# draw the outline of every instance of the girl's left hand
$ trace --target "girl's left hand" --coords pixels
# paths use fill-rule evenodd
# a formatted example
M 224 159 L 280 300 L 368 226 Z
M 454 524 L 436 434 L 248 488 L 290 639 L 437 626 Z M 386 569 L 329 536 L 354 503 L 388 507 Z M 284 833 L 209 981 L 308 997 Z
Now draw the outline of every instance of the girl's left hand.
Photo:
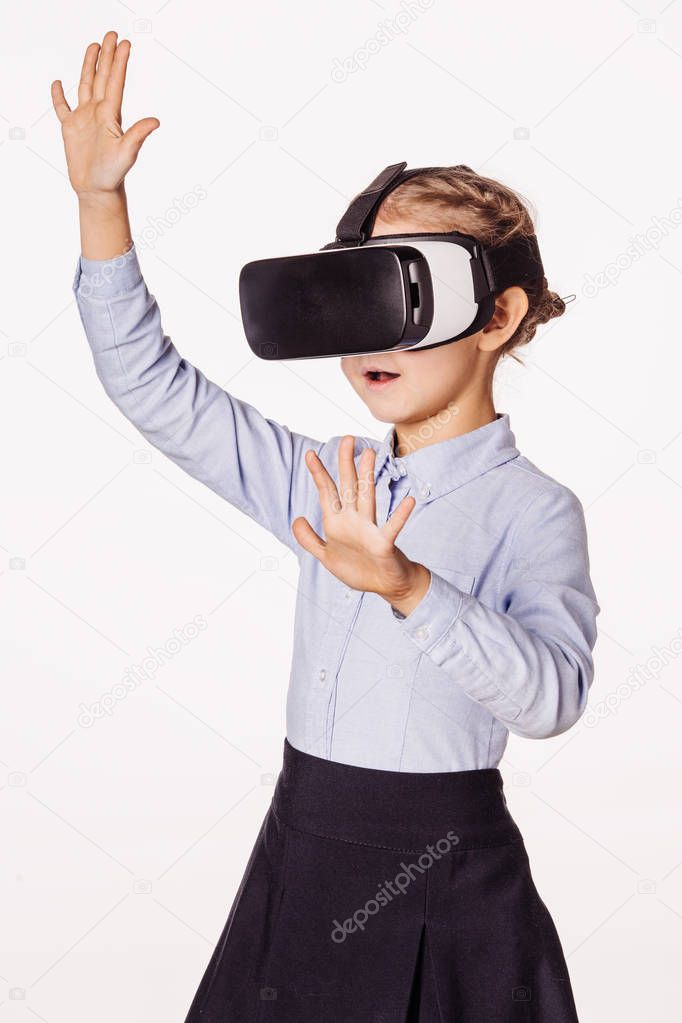
M 317 486 L 322 510 L 325 541 L 316 533 L 306 518 L 298 517 L 292 524 L 292 531 L 299 544 L 318 559 L 323 566 L 348 586 L 357 590 L 377 593 L 406 615 L 417 605 L 428 589 L 431 575 L 426 567 L 408 559 L 395 545 L 396 538 L 408 519 L 416 503 L 412 496 L 404 497 L 384 526 L 379 527 L 376 523 L 374 472 L 376 454 L 373 448 L 363 450 L 356 470 L 354 460 L 355 437 L 347 434 L 339 443 L 339 467 L 340 495 L 334 481 L 315 452 L 311 449 L 306 454 L 306 464 Z

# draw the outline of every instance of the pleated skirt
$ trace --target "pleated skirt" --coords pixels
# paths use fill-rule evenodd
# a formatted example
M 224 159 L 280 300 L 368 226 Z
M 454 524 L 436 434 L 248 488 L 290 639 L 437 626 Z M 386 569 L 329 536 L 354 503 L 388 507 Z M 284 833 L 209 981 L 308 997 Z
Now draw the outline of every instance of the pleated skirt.
M 578 1019 L 565 959 L 555 925 L 534 884 L 522 836 L 507 807 L 498 769 L 437 773 L 404 773 L 363 768 L 318 758 L 296 750 L 285 739 L 282 771 L 225 926 L 192 1002 L 185 1023 L 522 1023 L 575 1023 Z

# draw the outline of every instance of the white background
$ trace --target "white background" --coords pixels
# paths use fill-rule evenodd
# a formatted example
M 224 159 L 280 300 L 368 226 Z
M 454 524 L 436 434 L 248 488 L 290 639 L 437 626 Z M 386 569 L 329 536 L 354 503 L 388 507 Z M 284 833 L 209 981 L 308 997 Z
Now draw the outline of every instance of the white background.
M 84 47 L 113 27 L 133 42 L 123 123 L 156 114 L 162 125 L 147 143 L 127 183 L 133 226 L 147 283 L 161 304 L 164 326 L 184 355 L 229 390 L 290 428 L 320 439 L 346 432 L 383 437 L 387 426 L 372 420 L 332 359 L 272 365 L 253 358 L 239 329 L 237 271 L 250 258 L 314 250 L 329 240 L 346 202 L 388 163 L 406 159 L 410 166 L 464 163 L 510 184 L 531 202 L 550 286 L 562 295 L 578 294 L 564 317 L 539 331 L 520 368 L 508 360 L 497 373 L 496 408 L 508 412 L 523 454 L 579 494 L 587 515 L 593 579 L 602 609 L 590 711 L 569 733 L 542 742 L 512 738 L 502 765 L 511 810 L 524 833 L 538 889 L 554 917 L 567 955 L 582 1023 L 669 1019 L 681 1000 L 682 884 L 678 751 L 682 720 L 679 526 L 682 509 L 679 306 L 682 198 L 677 97 L 682 83 L 682 3 L 611 2 L 454 4 L 439 0 L 407 8 L 388 0 L 229 4 L 182 0 L 51 4 L 32 1 L 6 6 L 0 31 L 3 300 L 0 315 L 2 712 L 0 716 L 2 905 L 0 1021 L 182 1021 L 232 902 L 279 770 L 297 574 L 295 558 L 273 538 L 150 448 L 109 402 L 97 381 L 70 289 L 79 251 L 77 218 L 48 87 L 59 76 L 73 103 Z M 79 707 L 92 704 L 199 615 L 209 624 L 90 728 L 79 722 Z M 200 187 L 207 195 L 180 216 L 174 204 Z M 589 285 L 610 266 L 611 284 Z

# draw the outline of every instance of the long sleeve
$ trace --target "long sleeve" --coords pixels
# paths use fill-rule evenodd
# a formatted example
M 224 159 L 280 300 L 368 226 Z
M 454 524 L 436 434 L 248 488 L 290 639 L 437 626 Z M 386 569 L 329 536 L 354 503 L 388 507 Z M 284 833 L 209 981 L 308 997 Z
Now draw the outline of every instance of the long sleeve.
M 536 495 L 522 514 L 508 545 L 499 584 L 495 611 L 432 571 L 428 593 L 408 616 L 393 613 L 415 644 L 474 700 L 484 706 L 513 733 L 539 739 L 559 734 L 575 723 L 584 710 L 593 676 L 592 651 L 596 641 L 596 617 L 600 610 L 589 575 L 589 562 L 584 514 L 579 500 L 568 488 L 556 484 Z
M 112 260 L 79 259 L 73 284 L 78 309 L 92 352 L 98 376 L 110 398 L 146 439 L 182 468 L 263 526 L 297 554 L 301 550 L 291 532 L 291 522 L 302 510 L 303 491 L 308 485 L 304 454 L 309 447 L 319 451 L 323 444 L 266 418 L 251 405 L 228 394 L 180 356 L 168 336 L 163 333 L 159 307 L 146 288 L 134 246 L 124 255 Z

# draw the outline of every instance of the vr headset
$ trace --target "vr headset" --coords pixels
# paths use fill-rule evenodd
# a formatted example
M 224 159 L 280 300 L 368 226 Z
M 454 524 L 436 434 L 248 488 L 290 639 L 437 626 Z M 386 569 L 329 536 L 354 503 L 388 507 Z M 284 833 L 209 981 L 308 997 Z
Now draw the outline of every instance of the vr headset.
M 379 205 L 392 190 L 413 176 L 433 168 L 406 169 L 406 162 L 390 165 L 353 200 L 337 226 L 336 240 L 315 253 L 253 261 L 242 267 L 239 280 L 241 314 L 247 341 L 254 354 L 266 361 L 376 354 L 407 349 L 422 350 L 454 342 L 479 332 L 494 314 L 496 295 L 512 285 L 524 285 L 539 294 L 545 279 L 536 236 L 519 236 L 500 246 L 484 247 L 473 236 L 457 232 L 402 234 L 370 237 Z M 454 169 L 471 170 L 463 164 Z

